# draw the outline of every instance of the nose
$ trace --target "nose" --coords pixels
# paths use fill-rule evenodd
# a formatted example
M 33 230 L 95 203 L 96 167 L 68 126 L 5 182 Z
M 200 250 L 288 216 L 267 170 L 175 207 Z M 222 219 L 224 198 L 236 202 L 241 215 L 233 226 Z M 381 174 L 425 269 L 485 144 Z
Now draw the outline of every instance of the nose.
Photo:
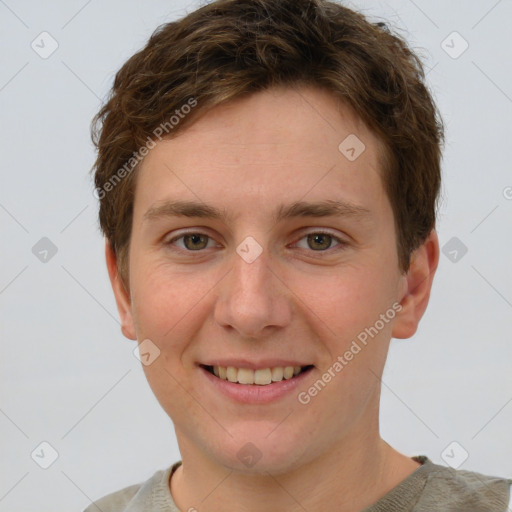
M 251 264 L 235 253 L 233 257 L 233 264 L 232 269 L 220 284 L 214 317 L 217 323 L 223 327 L 235 330 L 242 337 L 255 339 L 264 337 L 289 324 L 292 316 L 291 291 L 284 283 L 283 277 L 279 275 L 279 269 L 264 250 Z

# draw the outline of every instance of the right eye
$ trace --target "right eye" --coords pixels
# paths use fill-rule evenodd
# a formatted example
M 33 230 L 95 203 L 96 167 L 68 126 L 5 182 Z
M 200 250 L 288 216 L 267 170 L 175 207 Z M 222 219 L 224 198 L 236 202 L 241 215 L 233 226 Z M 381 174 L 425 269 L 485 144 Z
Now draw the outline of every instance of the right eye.
M 209 236 L 203 233 L 197 232 L 187 232 L 179 235 L 165 242 L 165 245 L 170 246 L 175 246 L 178 240 L 182 240 L 182 244 L 180 247 L 178 244 L 179 249 L 188 252 L 200 251 L 203 249 L 208 248 L 208 243 L 211 242 L 213 243 L 213 239 Z

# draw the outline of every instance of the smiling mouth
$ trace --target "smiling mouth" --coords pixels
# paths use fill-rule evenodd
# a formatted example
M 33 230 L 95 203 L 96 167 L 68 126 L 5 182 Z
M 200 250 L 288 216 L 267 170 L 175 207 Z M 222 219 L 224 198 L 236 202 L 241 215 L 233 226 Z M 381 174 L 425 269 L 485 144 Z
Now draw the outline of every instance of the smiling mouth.
M 314 365 L 300 366 L 292 366 L 268 368 L 259 369 L 255 370 L 246 368 L 224 367 L 220 366 L 200 365 L 204 369 L 221 380 L 225 380 L 234 383 L 245 385 L 256 385 L 265 386 L 274 383 L 292 379 L 312 369 Z

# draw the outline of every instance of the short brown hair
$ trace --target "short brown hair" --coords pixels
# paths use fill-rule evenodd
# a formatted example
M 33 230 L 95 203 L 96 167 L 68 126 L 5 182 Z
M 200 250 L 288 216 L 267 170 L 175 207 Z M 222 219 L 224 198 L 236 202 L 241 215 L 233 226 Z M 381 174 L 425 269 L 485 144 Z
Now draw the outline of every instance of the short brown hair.
M 127 282 L 127 259 L 132 223 L 138 151 L 151 141 L 151 134 L 159 133 L 159 126 L 170 126 L 169 119 L 183 108 L 196 102 L 193 110 L 167 131 L 167 138 L 175 136 L 200 116 L 216 105 L 275 86 L 307 85 L 322 88 L 352 107 L 356 113 L 379 137 L 385 148 L 385 163 L 382 170 L 383 182 L 393 210 L 397 234 L 397 249 L 401 271 L 408 270 L 412 251 L 420 246 L 435 226 L 437 202 L 440 186 L 441 146 L 444 138 L 442 121 L 436 106 L 425 84 L 424 70 L 420 60 L 403 39 L 395 35 L 382 23 L 371 23 L 361 14 L 331 1 L 319 0 L 217 0 L 196 10 L 177 21 L 164 24 L 156 29 L 143 49 L 131 57 L 117 73 L 108 100 L 92 121 L 92 139 L 99 152 L 94 166 L 96 191 L 100 201 L 99 218 L 102 229 L 117 256 L 121 277 Z

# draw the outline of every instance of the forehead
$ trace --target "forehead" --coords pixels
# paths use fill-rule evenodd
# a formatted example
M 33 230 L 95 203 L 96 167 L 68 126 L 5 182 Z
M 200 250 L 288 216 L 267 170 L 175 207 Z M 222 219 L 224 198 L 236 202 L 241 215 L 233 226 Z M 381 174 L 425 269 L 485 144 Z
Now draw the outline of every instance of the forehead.
M 195 200 L 211 202 L 241 210 L 258 202 L 261 206 L 299 200 L 305 197 L 312 200 L 326 199 L 326 194 L 331 194 L 331 198 L 356 203 L 365 198 L 367 202 L 382 194 L 381 165 L 383 150 L 381 142 L 353 111 L 326 91 L 315 88 L 294 89 L 281 87 L 264 91 L 215 107 L 174 138 L 158 142 L 145 158 L 140 167 L 136 193 L 136 204 L 143 204 L 148 207 L 166 199 L 186 196 Z

